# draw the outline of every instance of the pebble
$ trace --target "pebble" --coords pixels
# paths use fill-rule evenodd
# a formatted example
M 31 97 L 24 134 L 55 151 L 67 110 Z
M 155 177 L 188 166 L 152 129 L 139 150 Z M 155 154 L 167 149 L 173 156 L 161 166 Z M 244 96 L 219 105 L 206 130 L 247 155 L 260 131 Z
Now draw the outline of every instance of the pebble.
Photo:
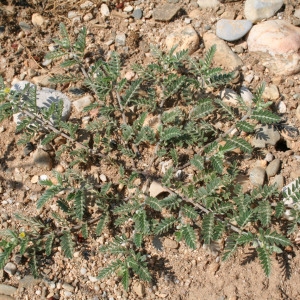
M 90 1 L 86 1 L 80 5 L 80 8 L 83 9 L 89 9 L 93 7 L 94 5 L 94 3 Z
M 72 103 L 75 108 L 77 112 L 82 112 L 84 108 L 91 104 L 93 101 L 93 97 L 91 95 L 87 95 L 73 102 Z
M 134 10 L 132 15 L 134 19 L 139 20 L 141 19 L 143 15 L 143 11 L 139 8 Z
M 297 107 L 296 112 L 296 116 L 299 121 L 300 119 L 300 103 Z
M 165 238 L 163 242 L 163 245 L 165 248 L 176 249 L 179 247 L 179 243 L 178 242 L 174 240 L 169 238 Z
M 275 146 L 274 145 L 281 139 L 280 134 L 273 126 L 269 125 L 264 125 L 257 129 L 256 132 L 255 136 L 253 137 L 251 142 L 254 147 L 261 148 L 265 148 L 267 144 Z
M 266 169 L 267 176 L 270 177 L 275 176 L 278 172 L 280 169 L 281 162 L 280 159 L 274 159 L 274 160 L 270 162 Z
M 66 290 L 70 292 L 73 292 L 75 288 L 71 285 L 67 283 L 63 283 L 62 287 L 65 291 Z
M 107 17 L 111 14 L 110 13 L 108 6 L 105 4 L 101 4 L 100 13 L 101 11 L 102 16 Z
M 198 35 L 197 33 L 191 25 L 188 25 L 170 34 L 166 37 L 166 46 L 168 50 L 171 50 L 171 48 L 177 45 L 176 51 L 174 52 L 178 52 L 182 50 L 188 50 L 188 53 L 191 54 L 195 52 L 199 47 L 200 40 Z
M 265 159 L 267 162 L 271 162 L 274 158 L 273 154 L 269 152 L 268 152 L 265 157 Z
M 240 95 L 242 99 L 243 99 L 246 104 L 250 106 L 252 104 L 253 100 L 252 100 L 254 96 L 253 95 L 249 89 L 243 86 L 240 89 Z
M 12 295 L 15 293 L 16 293 L 17 289 L 15 287 L 4 284 L 0 284 L 0 294 L 11 296 Z
M 38 13 L 34 13 L 32 16 L 32 23 L 34 26 L 38 26 L 38 27 L 42 26 L 45 21 L 45 20 L 42 15 L 41 15 Z
M 214 57 L 213 60 L 217 65 L 222 66 L 226 69 L 231 70 L 235 70 L 244 65 L 243 64 L 243 63 L 239 56 L 233 52 L 230 48 L 226 43 L 226 42 L 219 38 L 213 33 L 209 32 L 206 32 L 203 36 L 203 38 L 206 50 L 210 49 L 213 45 L 216 45 L 216 52 Z
M 107 178 L 104 174 L 100 174 L 100 176 L 99 176 L 101 181 L 104 182 L 108 181 L 107 180 Z
M 85 275 L 87 273 L 87 269 L 85 268 L 81 268 L 80 270 L 80 274 L 83 275 Z
M 68 14 L 68 18 L 71 19 L 75 18 L 79 16 L 79 13 L 76 11 L 69 11 Z
M 169 191 L 165 188 L 159 183 L 155 181 L 151 181 L 153 182 L 151 183 L 149 189 L 149 193 L 151 197 L 155 197 L 164 192 L 168 192 Z
M 216 35 L 220 38 L 227 41 L 233 41 L 237 40 L 241 38 L 248 33 L 252 26 L 252 22 L 247 20 L 234 20 L 222 19 L 217 22 L 216 27 Z
M 152 15 L 155 21 L 170 21 L 177 13 L 180 9 L 180 6 L 171 4 L 166 4 L 162 6 L 160 6 L 154 9 Z
M 299 19 L 300 19 L 300 8 L 298 9 L 296 9 L 294 13 L 294 16 Z
M 283 114 L 287 112 L 287 108 L 285 103 L 282 101 L 280 101 L 278 105 L 278 113 Z
M 93 276 L 89 276 L 89 280 L 92 282 L 96 282 L 100 280 L 98 278 Z
M 216 7 L 221 3 L 217 0 L 198 0 L 197 3 L 200 8 L 212 8 Z
M 39 148 L 34 152 L 33 157 L 33 159 L 34 163 L 40 167 L 45 170 L 51 170 L 52 168 L 52 163 L 53 165 L 52 159 L 48 153 L 43 150 Z
M 255 186 L 262 186 L 264 184 L 266 173 L 265 169 L 264 169 L 261 167 L 255 167 L 250 171 L 249 176 L 250 182 Z
M 248 35 L 247 40 L 249 52 L 263 52 L 267 54 L 261 56 L 261 61 L 262 65 L 270 69 L 271 72 L 277 75 L 290 75 L 298 73 L 300 70 L 300 28 L 293 25 L 283 20 L 269 20 L 253 26 Z
M 19 281 L 19 288 L 26 288 L 26 289 L 33 286 L 38 285 L 41 281 L 41 279 L 37 279 L 35 278 L 31 275 L 27 275 L 25 276 L 21 279 Z
M 73 296 L 72 292 L 65 290 L 63 294 L 64 294 L 65 297 L 72 297 Z
M 125 12 L 132 12 L 134 8 L 133 6 L 129 5 L 127 6 L 122 10 Z
M 29 33 L 31 30 L 31 26 L 25 22 L 21 21 L 20 23 L 19 21 L 19 25 L 21 28 L 25 33 Z
M 280 174 L 279 174 L 275 176 L 270 180 L 270 184 L 277 184 L 278 190 L 279 191 L 281 191 L 284 185 L 284 179 L 282 175 Z
M 43 87 L 38 91 L 37 96 L 37 106 L 40 108 L 44 108 L 49 107 L 49 104 L 53 103 L 57 103 L 61 100 L 62 100 L 64 105 L 62 115 L 62 120 L 65 121 L 69 118 L 71 111 L 71 102 L 67 96 L 61 92 L 53 89 Z M 26 81 L 19 81 L 12 86 L 11 90 L 14 91 L 20 91 L 24 89 L 27 84 L 30 82 Z M 14 117 L 14 121 L 18 124 L 20 121 L 20 114 L 15 114 Z M 28 94 L 27 94 L 23 96 L 24 101 L 28 100 Z M 32 86 L 34 85 L 30 83 L 31 87 Z
M 279 92 L 279 91 L 276 85 L 272 84 L 270 85 L 265 87 L 265 89 L 263 93 L 262 97 L 267 99 L 268 100 L 274 100 L 278 99 L 280 95 Z
M 139 296 L 140 297 L 144 297 L 145 295 L 145 288 L 144 284 L 140 282 L 137 282 L 133 284 L 132 288 L 133 292 Z
M 14 263 L 10 262 L 8 262 L 4 267 L 4 271 L 11 276 L 12 276 L 16 273 L 17 269 L 17 267 Z
M 117 34 L 115 38 L 115 42 L 116 46 L 125 46 L 126 42 L 126 37 L 125 33 L 120 33 L 118 34 Z
M 238 104 L 238 97 L 239 97 L 237 93 L 233 90 L 228 88 L 226 88 L 220 92 L 220 97 L 222 100 L 224 102 L 229 105 L 234 105 L 234 106 Z
M 31 183 L 35 184 L 36 183 L 39 181 L 39 176 L 38 175 L 34 175 L 31 179 Z
M 264 19 L 270 18 L 270 17 L 274 16 L 277 11 L 282 7 L 284 1 L 282 0 L 246 0 L 245 4 L 244 5 L 244 12 L 246 19 L 251 21 L 255 23 Z
M 88 14 L 84 15 L 83 19 L 86 23 L 87 22 L 93 19 L 93 17 L 92 13 L 86 13 Z

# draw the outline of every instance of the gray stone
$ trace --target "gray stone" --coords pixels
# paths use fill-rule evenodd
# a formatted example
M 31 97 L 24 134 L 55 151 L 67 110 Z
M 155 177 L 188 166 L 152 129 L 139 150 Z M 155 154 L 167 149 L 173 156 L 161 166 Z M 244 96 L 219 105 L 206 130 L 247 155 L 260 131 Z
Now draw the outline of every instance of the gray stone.
M 184 50 L 188 50 L 188 53 L 191 54 L 196 51 L 199 47 L 200 40 L 198 35 L 197 33 L 192 26 L 193 25 L 188 25 L 184 27 L 183 27 L 167 36 L 166 41 L 166 46 L 168 50 L 170 50 L 175 46 L 177 46 L 175 53 Z
M 12 295 L 15 293 L 16 293 L 17 289 L 15 287 L 4 284 L 0 284 L 0 294 L 11 296 Z
M 267 144 L 273 145 L 274 146 L 280 139 L 280 134 L 274 127 L 274 126 L 269 125 L 265 125 L 260 127 L 256 130 L 256 133 L 251 142 L 254 147 L 261 148 L 265 148 Z
M 247 40 L 249 52 L 258 52 L 260 56 L 260 60 L 261 64 L 269 69 L 273 73 L 277 75 L 290 75 L 298 73 L 300 70 L 300 28 L 292 25 L 286 21 L 282 20 L 270 20 L 253 26 L 248 35 Z
M 12 262 L 8 262 L 4 267 L 4 271 L 8 274 L 12 276 L 13 275 L 15 274 L 17 270 L 17 266 L 13 263 Z
M 238 104 L 238 97 L 239 97 L 237 93 L 233 90 L 228 88 L 226 88 L 220 92 L 220 97 L 223 101 L 225 103 L 229 105 L 233 105 L 234 106 Z
M 250 171 L 249 176 L 250 181 L 254 186 L 258 187 L 263 185 L 265 180 L 266 172 L 262 167 L 255 167 Z
M 19 23 L 19 25 L 21 28 L 25 33 L 29 33 L 31 29 L 31 26 L 28 24 L 22 21 Z
M 40 167 L 45 170 L 51 170 L 52 168 L 52 163 L 53 165 L 52 159 L 49 154 L 42 149 L 38 148 L 34 153 L 33 155 L 33 159 L 34 163 Z
M 32 287 L 40 283 L 41 281 L 41 279 L 35 278 L 31 275 L 27 275 L 25 276 L 21 279 L 19 281 L 19 288 L 26 288 L 26 289 L 30 287 Z
M 253 101 L 254 100 L 252 100 L 254 96 L 253 95 L 249 89 L 243 86 L 240 89 L 240 95 L 241 97 L 247 105 L 251 105 Z
M 89 105 L 93 102 L 93 97 L 91 95 L 87 95 L 73 102 L 73 104 L 77 112 L 82 112 L 85 107 Z
M 239 67 L 243 66 L 243 62 L 238 55 L 234 53 L 226 43 L 226 42 L 220 39 L 214 34 L 210 32 L 206 32 L 203 36 L 204 43 L 207 50 L 211 48 L 214 45 L 216 45 L 216 52 L 213 59 L 215 63 L 219 66 L 223 66 L 225 69 L 232 70 L 238 69 Z
M 233 41 L 237 40 L 241 38 L 248 33 L 252 26 L 252 22 L 248 20 L 234 20 L 222 19 L 217 22 L 216 29 L 216 35 L 220 38 L 227 41 Z
M 275 14 L 282 6 L 284 1 L 282 0 L 246 0 L 244 7 L 244 12 L 247 20 L 249 20 L 255 23 L 264 19 L 269 18 L 275 15 Z
M 267 172 L 268 177 L 271 177 L 276 175 L 280 169 L 281 162 L 280 159 L 275 159 L 271 162 L 270 162 L 266 169 L 266 174 Z
M 59 91 L 48 88 L 42 88 L 38 90 L 37 91 L 37 100 L 36 100 L 38 108 L 45 108 L 49 107 L 52 103 L 58 104 L 58 102 L 62 100 L 63 102 L 62 120 L 65 121 L 69 118 L 71 111 L 71 103 L 67 96 Z M 20 92 L 24 89 L 27 84 L 30 84 L 31 87 L 35 86 L 27 81 L 19 81 L 12 86 L 11 90 L 14 91 L 20 91 Z M 17 124 L 20 122 L 21 114 L 15 114 L 14 116 L 14 120 Z M 27 93 L 23 95 L 22 101 L 28 101 L 29 99 L 28 93 Z
M 134 10 L 132 15 L 134 19 L 138 20 L 142 18 L 143 14 L 143 11 L 139 8 Z
M 281 191 L 284 185 L 284 179 L 282 175 L 280 174 L 277 175 L 270 180 L 270 184 L 276 184 L 278 188 L 278 191 Z
M 168 3 L 172 3 L 175 4 L 179 2 L 179 0 L 168 0 Z
M 197 3 L 200 8 L 212 8 L 216 7 L 221 3 L 217 0 L 198 0 Z
M 5 26 L 2 26 L 1 24 L 0 29 L 0 33 L 6 32 L 5 31 Z
M 165 4 L 165 5 L 155 8 L 152 15 L 155 21 L 169 21 L 177 14 L 181 7 L 176 5 L 170 4 Z
M 126 37 L 125 33 L 119 33 L 121 34 L 117 34 L 115 38 L 115 42 L 116 46 L 125 46 L 126 42 Z

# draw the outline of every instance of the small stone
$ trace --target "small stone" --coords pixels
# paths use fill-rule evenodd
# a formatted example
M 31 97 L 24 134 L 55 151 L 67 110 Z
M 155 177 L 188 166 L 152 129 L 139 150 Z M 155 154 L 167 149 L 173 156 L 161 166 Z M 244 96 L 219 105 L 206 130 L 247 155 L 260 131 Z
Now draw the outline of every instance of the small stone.
M 273 154 L 269 152 L 268 152 L 265 157 L 265 159 L 267 162 L 271 162 L 274 158 Z
M 299 121 L 300 119 L 300 103 L 297 107 L 296 112 L 296 116 Z
M 4 266 L 4 271 L 11 276 L 15 274 L 17 270 L 17 266 L 13 263 L 9 262 Z
M 249 175 L 250 181 L 253 185 L 258 187 L 259 186 L 263 186 L 265 179 L 266 171 L 261 167 L 255 167 L 250 171 Z
M 191 25 L 186 25 L 188 26 L 183 27 L 167 36 L 166 41 L 166 46 L 168 50 L 170 50 L 175 46 L 177 46 L 175 53 L 183 50 L 188 50 L 189 54 L 191 54 L 195 52 L 199 47 L 199 43 L 200 43 L 199 37 L 197 33 Z
M 221 3 L 217 0 L 198 0 L 197 3 L 200 8 L 212 8 L 216 7 Z
M 284 179 L 282 175 L 280 174 L 277 175 L 270 180 L 270 184 L 276 184 L 278 188 L 278 191 L 281 191 L 284 185 Z
M 87 95 L 73 102 L 73 104 L 77 112 L 82 112 L 84 108 L 91 104 L 93 101 L 93 97 L 91 95 Z
M 106 182 L 107 180 L 107 178 L 104 174 L 100 174 L 100 179 L 102 182 Z
M 56 166 L 55 170 L 60 173 L 63 173 L 65 170 L 65 168 L 61 165 L 60 164 Z
M 286 104 L 282 101 L 280 101 L 278 105 L 278 113 L 282 114 L 286 113 L 287 109 Z
M 135 294 L 136 294 L 140 297 L 144 297 L 145 293 L 145 288 L 143 284 L 144 283 L 139 282 L 135 282 L 137 283 L 134 283 L 132 289 Z
M 151 197 L 155 197 L 164 192 L 168 192 L 169 191 L 165 188 L 159 183 L 155 181 L 151 181 L 153 182 L 151 183 L 149 189 L 149 193 Z
M 68 18 L 71 19 L 75 18 L 81 15 L 76 11 L 69 11 L 68 14 Z
M 40 177 L 40 180 L 43 181 L 44 181 L 49 179 L 47 175 L 46 174 L 42 174 Z
M 136 74 L 132 71 L 129 71 L 125 73 L 125 77 L 128 81 L 132 80 L 135 75 Z
M 45 19 L 38 13 L 34 13 L 32 16 L 32 23 L 34 26 L 38 26 L 38 27 L 42 26 L 45 21 Z
M 298 9 L 296 9 L 294 13 L 294 16 L 299 19 L 300 19 L 300 8 Z
M 67 283 L 63 283 L 62 287 L 65 291 L 66 290 L 70 292 L 73 292 L 75 288 L 71 285 Z
M 116 46 L 125 46 L 126 42 L 126 37 L 125 33 L 119 33 L 121 34 L 117 34 L 115 38 L 115 42 Z
M 253 81 L 254 75 L 255 74 L 251 73 L 249 74 L 248 74 L 244 76 L 244 80 L 248 83 L 251 83 Z
M 163 242 L 163 246 L 166 248 L 175 249 L 177 249 L 179 246 L 178 242 L 169 238 L 165 238 Z
M 253 100 L 252 100 L 254 96 L 253 95 L 249 89 L 243 86 L 240 89 L 240 95 L 246 104 L 250 106 L 252 104 Z
M 80 270 L 80 274 L 83 275 L 85 275 L 87 273 L 87 269 L 85 268 L 81 268 Z
M 247 20 L 234 20 L 222 19 L 217 22 L 216 29 L 216 35 L 220 38 L 227 41 L 233 41 L 237 40 L 241 38 L 248 33 L 252 26 L 252 22 Z
M 93 2 L 89 1 L 86 1 L 80 5 L 80 8 L 83 9 L 89 9 L 93 7 L 94 6 Z
M 30 142 L 26 144 L 23 150 L 24 155 L 27 156 L 34 150 L 34 145 Z
M 134 10 L 132 15 L 134 19 L 139 20 L 141 19 L 143 15 L 143 11 L 142 10 L 138 8 L 139 9 L 136 9 Z
M 221 97 L 222 101 L 229 105 L 233 105 L 234 106 L 238 104 L 238 95 L 234 90 L 227 88 L 223 90 L 222 90 L 220 94 L 220 99 Z
M 41 279 L 36 279 L 31 275 L 27 275 L 25 276 L 21 279 L 19 281 L 19 288 L 26 288 L 26 289 L 33 286 L 38 285 L 41 281 Z
M 279 96 L 279 92 L 277 86 L 273 84 L 269 85 L 271 86 L 266 86 L 262 96 L 263 97 L 269 100 L 274 100 L 278 99 L 280 95 Z
M 19 25 L 21 28 L 25 33 L 29 33 L 31 29 L 31 26 L 30 25 L 26 23 L 21 21 L 19 24 Z
M 175 5 L 171 4 L 166 4 L 164 5 L 154 9 L 152 14 L 155 21 L 170 21 L 177 13 L 180 9 L 180 6 Z
M 254 23 L 271 17 L 275 15 L 275 14 L 282 6 L 284 1 L 282 0 L 246 0 L 245 4 L 244 5 L 244 12 L 247 20 L 249 20 L 253 22 Z
M 72 292 L 65 290 L 64 292 L 64 296 L 68 298 L 73 296 Z
M 130 5 L 126 6 L 123 10 L 123 11 L 129 13 L 127 12 L 132 12 L 134 8 L 133 6 Z
M 101 11 L 102 16 L 107 17 L 111 14 L 110 13 L 108 6 L 105 4 L 101 4 L 100 13 Z
M 265 125 L 260 127 L 256 130 L 256 133 L 251 142 L 254 147 L 261 148 L 265 148 L 267 143 L 268 144 L 275 146 L 276 144 L 280 139 L 280 134 L 274 127 L 274 126 L 269 125 Z
M 88 14 L 84 15 L 83 19 L 86 23 L 87 22 L 93 19 L 93 17 L 92 13 L 86 13 Z
M 52 168 L 52 159 L 48 153 L 43 150 L 39 148 L 34 152 L 33 156 L 33 160 L 35 164 L 36 164 L 40 167 L 46 170 L 51 170 Z
M 92 282 L 96 282 L 100 280 L 98 278 L 93 276 L 89 276 L 89 280 Z
M 275 159 L 271 162 L 270 162 L 266 169 L 266 172 L 269 178 L 270 177 L 275 176 L 278 172 L 280 168 L 281 163 L 280 159 Z
M 172 3 L 175 4 L 179 2 L 179 0 L 168 0 L 168 3 Z
M 34 175 L 31 179 L 31 183 L 35 184 L 36 183 L 39 181 L 39 176 L 38 175 Z
M 0 294 L 6 295 L 9 296 L 14 295 L 12 294 L 16 293 L 17 289 L 15 287 L 4 284 L 0 284 Z

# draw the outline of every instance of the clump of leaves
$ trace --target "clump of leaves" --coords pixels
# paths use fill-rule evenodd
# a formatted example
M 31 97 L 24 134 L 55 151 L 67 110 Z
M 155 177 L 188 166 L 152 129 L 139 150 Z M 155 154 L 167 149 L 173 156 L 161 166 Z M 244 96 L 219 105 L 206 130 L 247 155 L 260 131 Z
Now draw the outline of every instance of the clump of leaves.
M 36 104 L 36 87 L 28 85 L 21 91 L 8 92 L 1 78 L 0 85 L 0 116 L 1 120 L 19 111 L 25 115 L 17 127 L 23 134 L 22 142 L 31 140 L 34 134 L 43 131 L 43 143 L 48 143 L 58 136 L 64 136 L 70 143 L 57 151 L 69 153 L 73 160 L 65 174 L 54 173 L 55 182 L 48 180 L 40 182 L 46 189 L 37 202 L 37 209 L 43 209 L 54 196 L 59 210 L 51 213 L 51 225 L 38 218 L 19 217 L 30 226 L 24 231 L 10 229 L 2 232 L 0 266 L 4 266 L 13 251 L 28 252 L 30 264 L 34 274 L 38 273 L 37 255 L 50 256 L 55 245 L 60 244 L 66 257 L 71 258 L 77 246 L 76 237 L 79 231 L 85 239 L 101 235 L 106 230 L 113 231 L 115 237 L 110 244 L 101 247 L 101 251 L 117 256 L 116 260 L 99 272 L 99 279 L 116 272 L 120 276 L 124 287 L 128 289 L 130 277 L 136 275 L 143 280 L 151 281 L 151 270 L 147 268 L 146 242 L 150 237 L 174 234 L 177 241 L 184 241 L 191 249 L 196 249 L 201 241 L 208 245 L 222 238 L 226 240 L 223 259 L 228 259 L 241 246 L 249 244 L 256 249 L 264 271 L 269 276 L 271 269 L 271 254 L 281 252 L 283 248 L 291 243 L 287 237 L 296 228 L 299 221 L 299 181 L 288 195 L 294 199 L 292 208 L 283 205 L 275 186 L 264 186 L 245 194 L 236 180 L 238 173 L 238 161 L 231 158 L 236 147 L 245 153 L 252 153 L 252 147 L 243 136 L 253 134 L 256 124 L 275 124 L 281 119 L 269 110 L 271 104 L 262 98 L 264 84 L 259 87 L 251 103 L 246 103 L 240 97 L 238 106 L 232 109 L 207 89 L 217 89 L 230 82 L 232 75 L 210 65 L 216 48 L 211 48 L 202 60 L 189 57 L 187 51 L 177 51 L 175 46 L 168 54 L 152 46 L 153 62 L 146 66 L 134 65 L 135 77 L 131 82 L 121 76 L 122 66 L 120 56 L 115 52 L 111 52 L 107 60 L 100 59 L 90 66 L 85 67 L 86 28 L 81 29 L 75 42 L 71 41 L 65 26 L 60 24 L 61 39 L 55 39 L 56 50 L 46 55 L 49 60 L 61 59 L 61 66 L 67 69 L 70 74 L 55 76 L 51 80 L 56 83 L 76 82 L 80 80 L 97 100 L 84 111 L 98 109 L 97 118 L 84 128 L 93 138 L 93 145 L 81 144 L 76 137 L 81 125 L 61 120 L 62 104 L 52 105 L 48 111 L 39 109 Z M 120 184 L 134 192 L 124 196 L 113 183 L 97 184 L 82 171 L 74 167 L 75 162 L 88 162 L 98 164 L 104 161 L 119 169 Z M 274 224 L 285 221 L 283 216 L 288 209 L 291 214 L 289 232 L 277 232 Z M 167 195 L 155 197 L 149 194 L 149 187 L 155 181 L 164 187 Z M 220 121 L 232 125 L 225 133 L 213 125 Z M 162 161 L 170 161 L 171 165 L 161 173 L 156 166 Z M 185 148 L 193 149 L 194 154 L 187 158 L 182 155 Z M 244 135 L 231 135 L 234 130 Z M 80 146 L 75 152 L 72 146 Z M 192 177 L 187 175 L 192 169 Z M 131 233 L 125 236 L 124 231 Z

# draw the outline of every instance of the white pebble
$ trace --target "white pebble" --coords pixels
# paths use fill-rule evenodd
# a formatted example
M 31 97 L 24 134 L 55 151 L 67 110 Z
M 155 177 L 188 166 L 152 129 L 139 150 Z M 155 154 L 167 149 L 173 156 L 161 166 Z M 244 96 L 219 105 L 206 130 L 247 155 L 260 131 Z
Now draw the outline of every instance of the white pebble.
M 89 276 L 89 280 L 92 282 L 97 282 L 98 280 L 98 278 L 97 277 Z
M 107 181 L 107 177 L 103 174 L 100 175 L 100 179 L 102 182 L 106 182 Z
M 68 14 L 68 18 L 71 19 L 72 19 L 78 16 L 78 12 L 76 11 L 69 11 Z
M 134 7 L 133 9 L 133 6 L 129 5 L 130 6 L 126 6 L 123 10 L 125 12 L 129 12 L 133 11 Z
M 93 17 L 92 13 L 90 13 L 86 14 L 83 18 L 83 20 L 87 22 L 93 19 Z
M 101 11 L 102 16 L 105 16 L 103 17 L 108 16 L 110 15 L 110 14 L 108 6 L 106 4 L 102 4 L 101 7 L 100 11 Z
M 48 176 L 44 174 L 40 176 L 40 179 L 41 181 L 49 179 L 48 178 Z
M 191 23 L 191 19 L 189 18 L 185 18 L 184 21 L 186 24 L 190 24 Z
M 85 275 L 87 273 L 87 269 L 85 268 L 81 268 L 80 270 L 80 274 L 83 275 Z
M 35 295 L 41 295 L 41 290 L 37 290 L 35 293 L 37 294 Z
M 286 113 L 287 109 L 287 108 L 284 102 L 282 101 L 281 100 L 278 106 L 278 112 L 282 114 Z
M 273 154 L 269 152 L 268 152 L 265 157 L 265 159 L 267 162 L 271 162 L 274 158 Z

